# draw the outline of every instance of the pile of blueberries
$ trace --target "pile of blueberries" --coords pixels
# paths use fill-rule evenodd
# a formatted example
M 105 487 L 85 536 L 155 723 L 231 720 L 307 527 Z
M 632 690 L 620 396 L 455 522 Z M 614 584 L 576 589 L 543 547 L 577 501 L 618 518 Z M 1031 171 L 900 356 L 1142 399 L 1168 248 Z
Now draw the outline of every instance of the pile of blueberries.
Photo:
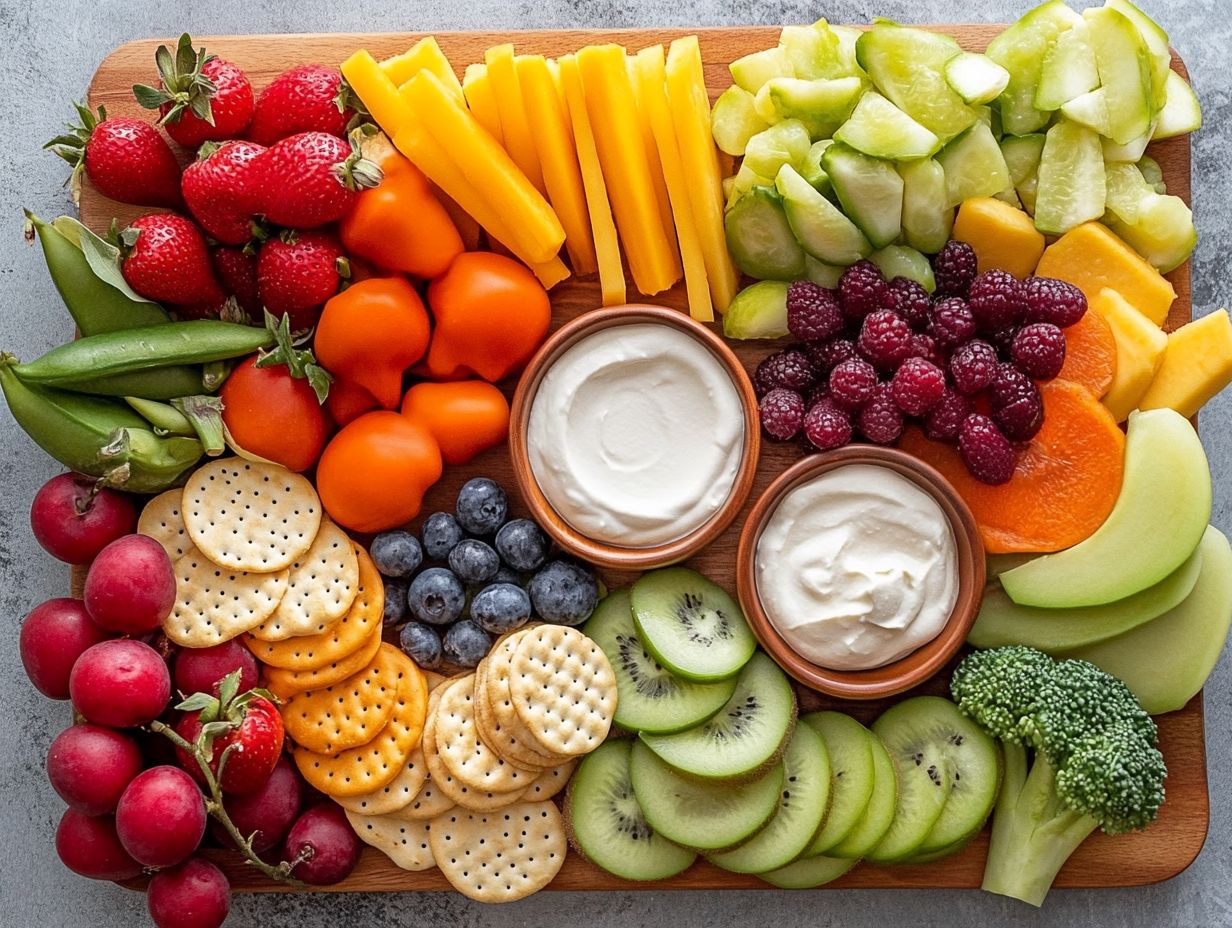
M 384 581 L 384 626 L 397 630 L 402 649 L 424 669 L 433 669 L 445 662 L 465 668 L 475 667 L 489 651 L 495 637 L 525 625 L 533 616 L 548 623 L 576 626 L 588 619 L 600 597 L 599 581 L 591 569 L 554 555 L 543 529 L 527 518 L 509 519 L 507 494 L 493 479 L 479 477 L 469 480 L 459 492 L 454 513 L 434 512 L 424 521 L 419 536 L 402 530 L 379 534 L 370 545 L 370 554 Z

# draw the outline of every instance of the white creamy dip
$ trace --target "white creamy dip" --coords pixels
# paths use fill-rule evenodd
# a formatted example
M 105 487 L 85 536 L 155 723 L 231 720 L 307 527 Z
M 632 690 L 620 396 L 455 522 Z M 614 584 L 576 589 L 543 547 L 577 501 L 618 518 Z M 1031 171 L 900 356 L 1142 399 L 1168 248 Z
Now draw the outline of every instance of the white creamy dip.
M 741 463 L 745 427 L 740 395 L 727 370 L 702 342 L 667 324 L 639 323 L 611 326 L 581 339 L 560 355 L 545 374 L 532 401 L 527 434 L 530 464 L 535 480 L 551 506 L 572 528 L 589 538 L 623 547 L 649 547 L 679 539 L 707 522 L 729 497 Z
M 794 651 L 817 665 L 836 670 L 862 670 L 882 666 L 909 654 L 938 635 L 946 624 L 958 595 L 957 549 L 951 526 L 938 502 L 910 480 L 883 466 L 855 464 L 835 468 L 793 489 L 780 501 L 759 538 L 756 555 L 757 593 L 770 621 Z

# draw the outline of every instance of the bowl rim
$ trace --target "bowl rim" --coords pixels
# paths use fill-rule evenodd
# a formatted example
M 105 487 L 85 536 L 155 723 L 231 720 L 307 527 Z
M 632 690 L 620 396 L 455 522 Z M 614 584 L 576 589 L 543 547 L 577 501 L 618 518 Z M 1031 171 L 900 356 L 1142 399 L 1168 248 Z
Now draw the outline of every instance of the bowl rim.
M 568 553 L 602 567 L 621 570 L 643 570 L 675 564 L 699 552 L 725 531 L 743 509 L 755 482 L 760 454 L 760 428 L 757 399 L 750 379 L 738 357 L 716 333 L 682 311 L 654 304 L 628 304 L 591 310 L 564 323 L 543 344 L 528 363 L 520 377 L 511 404 L 509 436 L 510 453 L 516 484 L 531 514 L 549 536 Z M 681 537 L 657 545 L 642 547 L 623 547 L 592 539 L 572 527 L 553 507 L 540 488 L 531 468 L 527 435 L 532 405 L 543 377 L 563 353 L 589 335 L 614 326 L 650 323 L 670 325 L 701 342 L 724 368 L 738 393 L 744 420 L 744 434 L 741 446 L 741 458 L 732 487 L 725 501 L 706 521 Z
M 869 700 L 900 694 L 932 678 L 960 649 L 979 609 L 986 580 L 984 548 L 974 516 L 954 487 L 933 467 L 906 452 L 890 447 L 856 444 L 804 458 L 782 472 L 756 500 L 743 527 L 738 544 L 736 573 L 738 600 L 760 644 L 783 669 L 802 684 L 830 696 L 856 700 Z M 959 588 L 953 609 L 939 634 L 907 655 L 884 666 L 865 670 L 838 670 L 819 666 L 795 651 L 769 619 L 757 590 L 756 549 L 766 524 L 788 493 L 823 473 L 856 463 L 886 467 L 917 485 L 938 502 L 946 516 L 955 539 Z

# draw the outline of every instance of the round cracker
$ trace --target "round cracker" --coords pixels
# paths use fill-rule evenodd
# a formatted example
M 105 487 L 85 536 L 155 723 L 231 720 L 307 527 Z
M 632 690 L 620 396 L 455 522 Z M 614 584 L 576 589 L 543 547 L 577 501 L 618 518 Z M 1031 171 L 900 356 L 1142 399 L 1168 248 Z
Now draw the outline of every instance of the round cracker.
M 546 750 L 564 757 L 578 756 L 592 751 L 602 743 L 610 729 L 616 705 L 615 677 L 608 658 L 597 644 L 575 628 L 543 624 L 521 637 L 510 660 L 510 695 L 514 708 L 536 743 Z
M 163 546 L 173 563 L 194 549 L 192 543 L 188 536 L 180 510 L 183 492 L 179 487 L 164 492 L 146 503 L 141 512 L 137 526 L 137 533 L 153 538 Z
M 440 791 L 428 776 L 413 800 L 393 814 L 408 821 L 423 821 L 432 819 L 457 806 L 455 802 Z
M 258 625 L 274 612 L 287 587 L 289 571 L 284 570 L 273 573 L 255 573 L 231 570 L 215 564 L 194 547 L 173 564 L 176 581 L 176 603 L 162 624 L 164 635 L 183 647 L 202 648 L 224 643 Z
M 429 840 L 430 822 L 412 822 L 386 816 L 360 814 L 346 809 L 345 813 L 352 828 L 361 840 L 385 854 L 397 867 L 409 871 L 420 871 L 431 869 L 435 864 Z
M 300 746 L 316 753 L 331 754 L 369 743 L 391 719 L 399 690 L 399 679 L 405 671 L 402 662 L 393 657 L 398 651 L 390 644 L 381 644 L 372 662 L 356 674 L 332 686 L 300 693 L 290 698 L 281 708 L 286 733 Z
M 272 572 L 289 568 L 313 543 L 322 522 L 322 507 L 313 485 L 304 477 L 278 465 L 234 457 L 210 461 L 193 473 L 184 488 L 181 510 L 187 532 L 195 546 L 217 564 L 237 571 Z
M 430 844 L 437 866 L 455 889 L 474 900 L 492 903 L 515 901 L 532 894 L 549 884 L 563 865 L 567 847 L 564 823 L 559 810 L 553 802 L 515 803 L 499 812 L 480 813 L 456 809 L 433 820 L 429 834 Z
M 541 746 L 520 718 L 514 707 L 509 685 L 511 657 L 522 637 L 530 632 L 529 626 L 499 640 L 485 659 L 482 673 L 483 693 L 482 704 L 477 705 L 482 734 L 486 735 L 492 747 L 504 756 L 523 766 L 551 767 L 565 759 L 549 751 Z
M 299 692 L 330 686 L 352 676 L 370 663 L 375 656 L 382 642 L 382 630 L 378 624 L 358 651 L 317 669 L 301 671 L 291 671 L 273 667 L 267 669 L 267 687 L 277 695 L 285 699 Z
M 575 758 L 543 771 L 540 775 L 527 789 L 522 797 L 523 801 L 544 801 L 553 798 L 567 785 L 580 759 Z
M 427 778 L 427 770 L 422 748 L 418 745 L 410 754 L 402 770 L 394 780 L 374 792 L 348 797 L 335 797 L 335 801 L 345 809 L 365 815 L 386 815 L 399 812 L 415 801 L 422 791 Z M 430 818 L 439 813 L 435 812 L 422 818 Z
M 256 638 L 268 641 L 280 641 L 296 636 L 316 636 L 324 633 L 346 616 L 356 598 L 359 584 L 359 566 L 355 546 L 343 530 L 328 520 L 324 520 L 310 548 L 292 564 L 287 591 L 274 614 L 263 624 L 253 629 L 251 633 Z M 383 610 L 383 588 L 378 587 L 380 592 L 369 595 L 380 596 Z
M 475 675 L 469 675 L 444 688 L 437 707 L 434 725 L 438 756 L 454 778 L 461 783 L 474 789 L 494 793 L 504 793 L 528 787 L 538 774 L 505 760 L 479 738 L 474 715 Z
M 525 788 L 521 788 L 506 792 L 493 792 L 474 788 L 456 779 L 444 764 L 439 755 L 435 728 L 439 712 L 439 705 L 431 704 L 429 709 L 423 732 L 424 755 L 429 774 L 429 781 L 434 784 L 435 790 L 457 805 L 467 809 L 481 811 L 494 811 L 517 801 Z M 432 693 L 432 699 L 438 702 L 443 688 Z

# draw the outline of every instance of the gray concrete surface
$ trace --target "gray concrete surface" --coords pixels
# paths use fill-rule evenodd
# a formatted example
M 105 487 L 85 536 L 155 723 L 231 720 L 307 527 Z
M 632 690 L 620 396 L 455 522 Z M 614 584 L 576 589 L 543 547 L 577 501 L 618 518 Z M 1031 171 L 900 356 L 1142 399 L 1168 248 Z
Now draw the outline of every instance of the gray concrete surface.
M 131 0 L 0 0 L 0 347 L 28 358 L 67 339 L 72 331 L 36 251 L 21 244 L 21 206 L 52 216 L 69 209 L 63 164 L 38 147 L 55 133 L 106 52 L 125 40 L 154 34 L 290 32 L 694 25 L 799 23 L 824 14 L 835 22 L 862 22 L 877 14 L 909 22 L 1008 21 L 1026 10 L 1026 0 L 832 0 L 824 4 L 778 0 L 698 0 L 689 4 L 651 0 L 388 0 L 372 4 L 301 0 L 142 3 Z M 1232 926 L 1232 809 L 1224 798 L 1232 786 L 1231 674 L 1224 660 L 1210 681 L 1206 698 L 1212 817 L 1207 846 L 1191 869 L 1166 884 L 1141 889 L 1055 892 L 1042 912 L 973 891 L 907 891 L 543 894 L 510 906 L 489 908 L 449 894 L 237 896 L 228 925 L 254 928 L 374 926 L 586 925 L 601 928 L 671 925 L 675 928 L 722 925 L 831 926 L 941 926 L 963 928 L 1006 923 L 1069 926 Z M 17 656 L 16 635 L 21 619 L 36 603 L 65 591 L 65 569 L 38 549 L 27 525 L 28 504 L 37 487 L 57 470 L 0 409 L 0 780 L 0 928 L 103 928 L 148 924 L 143 896 L 73 876 L 56 860 L 51 837 L 63 807 L 45 780 L 42 766 L 47 746 L 63 725 L 66 707 L 41 698 L 26 682 Z M 1228 208 L 1232 179 L 1224 164 L 1232 138 L 1232 74 L 1227 55 L 1232 39 L 1227 0 L 1145 0 L 1187 60 L 1208 124 L 1194 139 L 1194 204 L 1202 237 L 1193 261 L 1195 309 L 1200 313 L 1223 306 L 1232 281 L 1227 255 L 1232 239 Z M 1216 481 L 1215 522 L 1225 533 L 1232 528 L 1232 396 L 1224 395 L 1203 412 L 1203 433 Z

